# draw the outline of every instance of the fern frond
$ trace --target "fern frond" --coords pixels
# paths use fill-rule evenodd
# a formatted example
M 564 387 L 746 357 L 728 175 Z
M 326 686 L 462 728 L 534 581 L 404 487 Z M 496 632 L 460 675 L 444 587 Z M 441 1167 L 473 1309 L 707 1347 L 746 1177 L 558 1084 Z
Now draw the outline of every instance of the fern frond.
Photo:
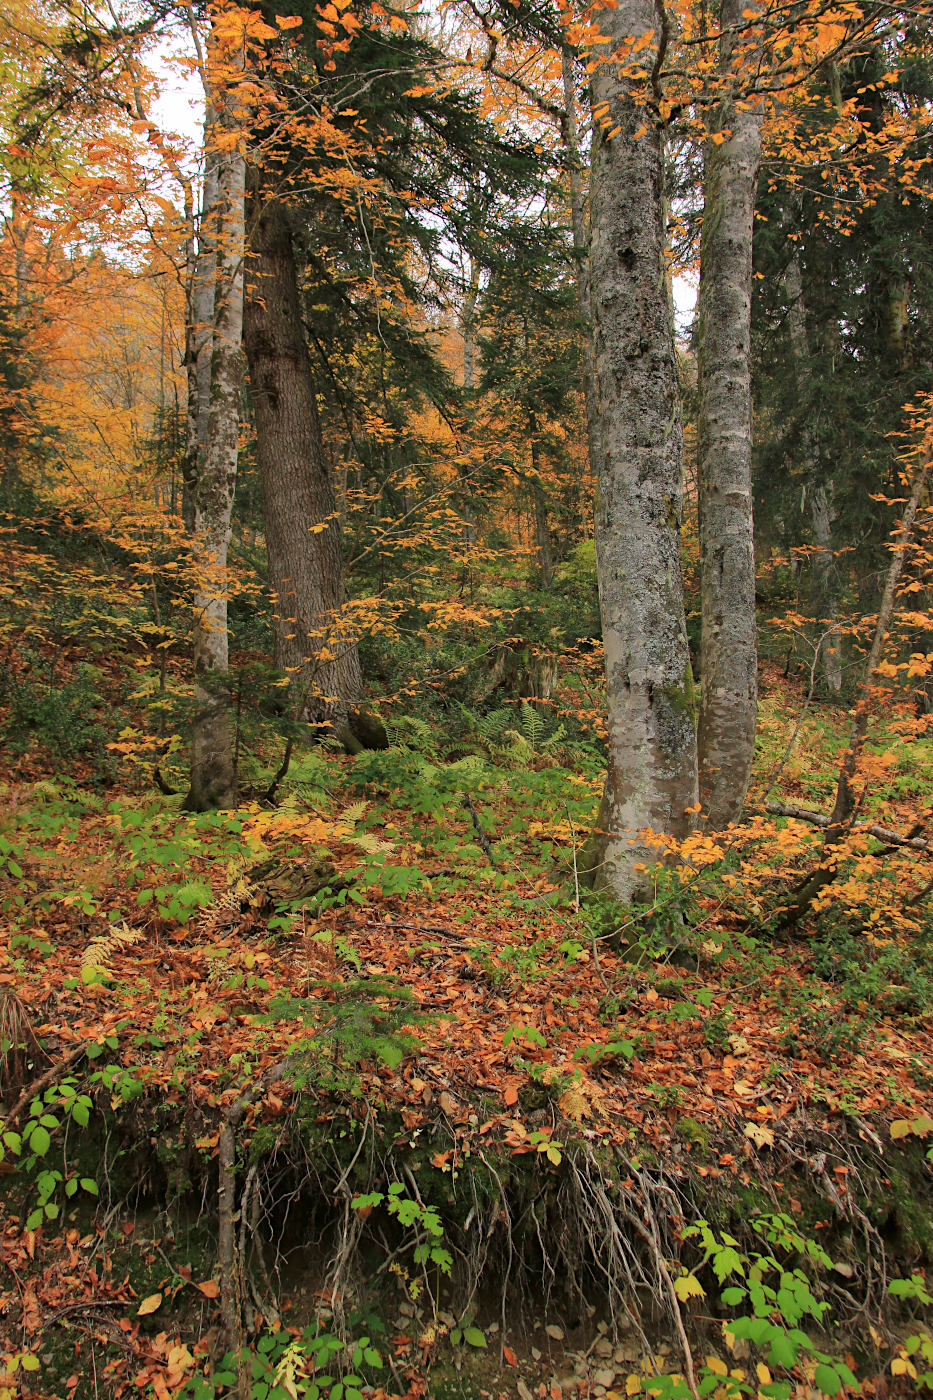
M 215 898 L 211 905 L 202 911 L 196 923 L 196 936 L 200 939 L 207 939 L 225 925 L 229 925 L 232 916 L 239 914 L 243 904 L 251 900 L 257 887 L 245 872 L 248 861 L 238 871 L 234 862 L 227 866 L 229 883 L 227 889 Z
M 521 720 L 524 737 L 533 750 L 537 750 L 544 736 L 544 722 L 538 710 L 527 701 L 522 700 L 521 709 Z
M 81 968 L 83 973 L 93 970 L 104 972 L 109 971 L 109 962 L 115 954 L 139 942 L 142 936 L 138 931 L 130 929 L 124 920 L 119 928 L 115 928 L 109 933 L 96 937 L 89 942 L 82 955 Z
M 367 801 L 359 801 L 346 808 L 340 815 L 340 820 L 341 824 L 352 827 L 356 825 L 364 816 L 368 805 Z
M 390 853 L 395 849 L 393 843 L 377 836 L 373 832 L 354 832 L 351 839 L 355 845 L 367 853 L 374 855 Z

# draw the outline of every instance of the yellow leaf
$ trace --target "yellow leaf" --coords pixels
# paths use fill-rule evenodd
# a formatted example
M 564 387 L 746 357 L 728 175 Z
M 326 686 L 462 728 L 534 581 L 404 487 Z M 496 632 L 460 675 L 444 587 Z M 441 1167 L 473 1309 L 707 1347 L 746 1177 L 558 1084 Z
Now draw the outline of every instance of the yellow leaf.
M 137 1316 L 144 1316 L 153 1313 L 161 1306 L 162 1300 L 162 1293 L 158 1292 L 148 1296 L 142 1301 L 137 1311 Z
M 705 1359 L 706 1366 L 713 1374 L 721 1376 L 728 1376 L 728 1368 L 726 1364 L 716 1356 L 707 1356 Z
M 626 1384 L 626 1396 L 632 1396 L 638 1393 L 642 1388 L 642 1381 L 639 1376 L 632 1374 L 627 1377 Z
M 704 1288 L 694 1276 L 688 1273 L 679 1277 L 674 1280 L 674 1289 L 681 1302 L 685 1302 L 691 1297 L 705 1298 Z
M 276 23 L 280 29 L 287 30 L 295 28 L 299 26 L 303 23 L 302 17 L 298 15 L 284 16 L 276 15 L 275 18 Z
M 744 1135 L 749 1139 L 760 1149 L 766 1146 L 770 1147 L 774 1145 L 774 1133 L 768 1128 L 762 1124 L 748 1122 L 744 1129 Z
M 772 1383 L 772 1378 L 769 1368 L 763 1363 L 759 1362 L 756 1366 L 756 1374 L 761 1385 L 768 1385 Z

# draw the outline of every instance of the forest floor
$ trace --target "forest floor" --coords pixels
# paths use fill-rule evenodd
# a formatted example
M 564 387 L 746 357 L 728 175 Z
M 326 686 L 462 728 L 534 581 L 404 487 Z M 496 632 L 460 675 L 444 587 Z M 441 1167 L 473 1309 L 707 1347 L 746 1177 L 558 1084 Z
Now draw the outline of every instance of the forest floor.
M 135 766 L 103 788 L 84 759 L 53 771 L 40 742 L 5 760 L 0 847 L 6 936 L 0 949 L 4 1121 L 0 1317 L 8 1396 L 226 1395 L 223 1304 L 233 1291 L 244 1341 L 254 1348 L 252 1395 L 550 1396 L 655 1393 L 814 1395 L 853 1383 L 868 1395 L 919 1383 L 933 1238 L 933 958 L 922 861 L 856 851 L 833 906 L 786 937 L 774 935 L 769 914 L 816 851 L 816 829 L 760 816 L 723 846 L 700 841 L 663 876 L 650 906 L 625 910 L 582 893 L 573 875 L 599 783 L 526 713 L 511 735 L 454 757 L 412 744 L 349 759 L 310 749 L 293 766 L 274 807 L 249 801 L 238 814 L 187 816 Z M 891 710 L 868 758 L 875 780 L 867 815 L 908 830 L 931 784 L 931 752 L 906 710 Z M 815 707 L 779 777 L 784 801 L 825 806 L 845 715 Z M 762 707 L 760 800 L 800 715 L 802 695 L 772 671 Z M 732 1321 L 770 1279 L 774 1290 L 753 1314 L 776 1332 L 752 1336 Z

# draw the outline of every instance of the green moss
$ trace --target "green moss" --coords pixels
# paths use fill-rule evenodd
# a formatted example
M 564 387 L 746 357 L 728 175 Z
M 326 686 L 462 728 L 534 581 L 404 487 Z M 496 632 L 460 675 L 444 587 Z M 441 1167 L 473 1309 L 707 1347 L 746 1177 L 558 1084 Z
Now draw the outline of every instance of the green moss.
M 679 715 L 688 715 L 695 723 L 698 717 L 699 699 L 697 688 L 694 681 L 689 657 L 686 663 L 683 683 L 679 685 L 673 684 L 663 687 L 663 694 L 670 708 Z
M 685 1141 L 700 1149 L 704 1156 L 709 1150 L 709 1134 L 697 1120 L 688 1116 L 679 1119 L 676 1127 L 679 1134 Z

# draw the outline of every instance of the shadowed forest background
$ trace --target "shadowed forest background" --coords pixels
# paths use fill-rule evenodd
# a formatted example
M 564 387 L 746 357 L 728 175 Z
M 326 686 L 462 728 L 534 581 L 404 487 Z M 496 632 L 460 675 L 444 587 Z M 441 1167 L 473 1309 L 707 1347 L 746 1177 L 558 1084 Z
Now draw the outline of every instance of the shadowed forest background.
M 484 1397 L 812 1400 L 845 1392 L 886 1400 L 933 1388 L 933 744 L 930 467 L 933 460 L 933 60 L 929 3 L 738 0 L 450 0 L 424 8 L 364 0 L 93 4 L 0 0 L 0 1382 L 0 1399 Z

